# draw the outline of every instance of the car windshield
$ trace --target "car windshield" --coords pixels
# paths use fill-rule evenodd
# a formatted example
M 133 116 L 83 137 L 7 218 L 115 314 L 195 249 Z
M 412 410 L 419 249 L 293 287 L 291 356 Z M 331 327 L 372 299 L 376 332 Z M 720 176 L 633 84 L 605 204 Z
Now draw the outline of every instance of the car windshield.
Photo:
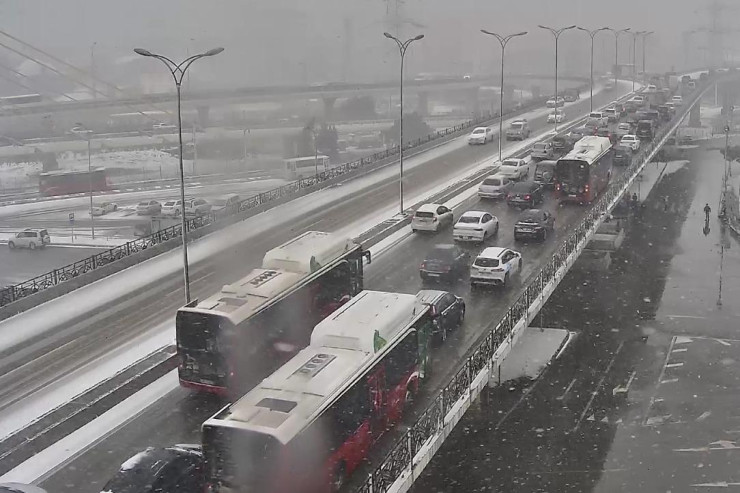
M 521 123 L 512 123 L 511 126 L 512 129 L 521 129 L 523 126 L 523 124 Z
M 481 134 L 485 133 L 485 129 L 478 128 L 473 131 L 473 134 Z
M 427 260 L 448 260 L 452 258 L 453 254 L 453 249 L 446 247 L 439 248 L 435 248 L 429 252 L 427 256 Z
M 537 143 L 533 145 L 533 149 L 536 150 L 544 150 L 547 148 L 547 144 L 543 143 Z
M 423 211 L 416 211 L 415 216 L 419 218 L 434 218 L 434 216 L 435 216 L 433 212 Z
M 474 260 L 474 265 L 481 267 L 491 268 L 492 267 L 498 267 L 500 262 L 499 263 L 499 259 L 483 257 L 477 257 L 475 261 Z
M 520 217 L 518 222 L 531 223 L 539 223 L 542 219 L 542 211 L 536 210 L 531 210 L 523 212 Z
M 218 198 L 211 201 L 212 205 L 218 206 L 222 206 L 226 205 L 227 201 L 227 199 L 223 198 Z
M 460 217 L 458 221 L 459 223 L 476 224 L 480 222 L 480 217 L 476 216 L 469 216 L 465 215 L 461 217 Z
M 143 201 L 138 203 L 139 206 L 148 206 L 151 204 L 147 201 Z
M 482 185 L 494 186 L 500 186 L 501 184 L 501 179 L 497 178 L 487 178 L 483 181 Z
M 174 201 L 168 201 L 164 203 L 164 206 L 172 206 L 176 205 L 176 202 Z
M 506 160 L 502 163 L 502 167 L 510 167 L 517 168 L 518 166 L 518 161 L 510 161 Z

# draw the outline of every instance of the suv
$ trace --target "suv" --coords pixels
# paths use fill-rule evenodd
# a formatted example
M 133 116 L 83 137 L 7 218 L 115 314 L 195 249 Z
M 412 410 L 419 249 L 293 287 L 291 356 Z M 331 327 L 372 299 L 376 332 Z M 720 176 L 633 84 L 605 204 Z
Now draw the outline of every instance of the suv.
M 552 142 L 537 142 L 532 147 L 531 154 L 531 158 L 534 160 L 552 159 L 554 156 L 554 150 Z
M 620 119 L 620 115 L 618 111 L 615 107 L 609 107 L 611 108 L 607 108 L 604 112 L 605 113 L 607 117 L 609 122 L 616 122 Z
M 138 203 L 136 207 L 136 211 L 137 215 L 155 215 L 161 213 L 161 205 L 158 201 L 154 200 L 146 200 Z
M 471 268 L 470 279 L 471 287 L 481 284 L 504 286 L 509 282 L 511 276 L 521 271 L 522 265 L 522 257 L 520 253 L 509 249 L 498 247 L 487 247 L 476 258 Z
M 493 199 L 504 198 L 515 182 L 512 179 L 505 175 L 499 174 L 494 174 L 485 178 L 479 186 L 478 195 L 481 198 L 488 198 Z
M 52 242 L 46 229 L 25 229 L 17 234 L 8 241 L 8 246 L 10 249 L 21 248 L 27 248 L 34 250 L 37 248 L 43 248 Z
M 412 232 L 423 231 L 432 231 L 437 232 L 442 228 L 453 224 L 453 212 L 447 207 L 441 204 L 430 203 L 419 206 L 411 220 L 411 228 Z
M 516 184 L 510 191 L 507 196 L 507 204 L 511 207 L 533 207 L 544 200 L 543 186 L 534 182 L 521 182 Z
M 548 231 L 554 230 L 554 223 L 555 219 L 552 213 L 539 209 L 531 209 L 522 213 L 514 227 L 514 237 L 515 241 L 521 240 L 527 238 L 535 238 L 543 241 L 547 239 Z
M 235 194 L 229 194 L 213 199 L 211 202 L 212 207 L 210 212 L 219 213 L 234 213 L 238 210 L 239 206 L 240 199 L 239 195 Z
M 210 213 L 212 208 L 212 205 L 204 199 L 193 199 L 185 201 L 185 214 L 189 216 L 198 216 Z
M 652 140 L 654 131 L 653 124 L 652 120 L 645 119 L 638 122 L 636 134 L 637 138 L 643 141 L 647 141 Z
M 125 493 L 133 491 L 150 493 L 200 493 L 205 490 L 204 477 L 204 461 L 202 451 L 198 445 L 176 445 L 165 448 L 158 448 L 150 447 L 132 457 L 122 464 L 115 476 L 103 487 L 102 491 L 113 493 Z
M 534 182 L 545 187 L 554 186 L 555 180 L 555 171 L 556 161 L 550 160 L 546 160 L 538 163 L 535 168 L 534 177 Z
M 523 140 L 529 137 L 531 132 L 528 125 L 528 121 L 525 119 L 513 121 L 506 132 L 506 140 Z
M 587 123 L 594 123 L 598 127 L 603 127 L 608 125 L 609 121 L 607 114 L 599 111 L 594 111 L 589 114 L 588 118 Z
M 435 339 L 440 342 L 444 342 L 447 337 L 447 333 L 458 328 L 462 325 L 465 314 L 465 303 L 463 299 L 451 293 L 445 291 L 431 290 L 420 290 L 416 296 L 418 301 L 422 304 L 431 307 L 433 328 L 432 329 L 432 334 Z
M 626 166 L 631 164 L 632 159 L 633 151 L 632 147 L 625 145 L 621 144 L 614 146 L 613 164 L 619 166 Z
M 467 270 L 469 258 L 468 253 L 456 245 L 452 244 L 437 244 L 433 248 L 426 256 L 420 266 L 420 276 L 422 281 L 435 280 L 451 282 L 462 277 Z

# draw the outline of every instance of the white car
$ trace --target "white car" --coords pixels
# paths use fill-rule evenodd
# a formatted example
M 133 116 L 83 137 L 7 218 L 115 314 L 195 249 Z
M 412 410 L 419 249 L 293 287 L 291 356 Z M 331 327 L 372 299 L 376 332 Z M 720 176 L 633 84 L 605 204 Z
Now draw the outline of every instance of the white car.
M 594 124 L 599 128 L 608 126 L 609 121 L 608 120 L 608 116 L 606 113 L 599 111 L 595 111 L 590 113 L 587 120 L 587 124 Z
M 518 158 L 511 158 L 509 159 L 505 159 L 499 169 L 497 174 L 502 175 L 512 180 L 521 180 L 529 175 L 529 164 L 524 159 Z
M 181 200 L 177 199 L 178 200 L 169 200 L 165 201 L 162 205 L 161 212 L 162 215 L 171 216 L 178 216 L 182 213 L 183 209 Z
M 8 244 L 9 249 L 22 248 L 27 248 L 33 250 L 37 248 L 42 248 L 51 243 L 50 237 L 46 229 L 32 229 L 28 228 L 16 234 L 16 235 L 9 239 Z
M 548 123 L 562 123 L 565 119 L 565 113 L 561 110 L 557 110 L 549 114 L 547 120 Z
M 673 95 L 671 102 L 676 106 L 680 106 L 683 104 L 683 100 L 682 96 L 678 95 L 674 96 Z
M 634 96 L 631 100 L 632 101 L 638 105 L 641 106 L 645 103 L 645 99 L 644 96 L 640 95 L 636 95 L 638 96 Z
M 198 216 L 210 213 L 212 208 L 212 206 L 209 202 L 204 199 L 192 199 L 190 200 L 186 200 L 185 205 L 185 214 L 188 216 Z
M 515 182 L 508 177 L 498 174 L 493 174 L 485 178 L 479 186 L 478 193 L 479 198 L 498 199 L 505 198 Z
M 548 108 L 554 108 L 564 106 L 565 102 L 564 98 L 558 96 L 557 100 L 554 98 L 549 99 L 546 104 Z
M 473 131 L 468 138 L 468 144 L 485 144 L 493 141 L 493 130 L 489 127 L 476 127 Z
M 455 224 L 453 230 L 453 241 L 460 241 L 483 242 L 490 236 L 497 235 L 499 228 L 499 223 L 498 218 L 487 212 L 481 211 L 466 211 L 458 220 Z
M 649 84 L 646 89 L 647 92 L 653 92 L 657 91 L 657 86 L 653 84 Z
M 521 272 L 522 266 L 522 254 L 506 248 L 496 247 L 487 247 L 476 257 L 470 270 L 470 278 L 471 286 L 475 286 L 479 284 L 487 284 L 501 286 L 506 286 L 512 276 Z
M 413 232 L 422 231 L 430 231 L 437 232 L 442 228 L 452 224 L 453 222 L 453 212 L 447 207 L 441 204 L 430 203 L 421 205 L 415 212 L 411 222 L 411 228 Z
M 92 207 L 92 216 L 101 216 L 111 212 L 117 211 L 117 204 L 109 202 L 102 202 L 97 204 Z
M 630 123 L 626 122 L 622 122 L 617 125 L 616 133 L 619 138 L 629 134 L 632 130 L 632 127 Z
M 639 150 L 641 143 L 640 139 L 635 135 L 631 134 L 627 134 L 622 137 L 619 144 L 631 147 L 634 153 Z

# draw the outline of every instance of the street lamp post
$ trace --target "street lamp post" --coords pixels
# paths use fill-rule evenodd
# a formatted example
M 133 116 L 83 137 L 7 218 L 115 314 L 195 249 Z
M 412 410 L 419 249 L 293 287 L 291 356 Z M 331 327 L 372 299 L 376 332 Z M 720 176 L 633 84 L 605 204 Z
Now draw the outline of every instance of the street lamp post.
M 633 40 L 632 47 L 632 91 L 635 92 L 636 78 L 636 38 L 644 33 L 646 31 L 639 31 L 635 32 L 629 32 L 632 36 L 632 42 Z
M 554 97 L 555 103 L 555 112 L 557 117 L 558 106 L 558 43 L 560 35 L 564 32 L 573 29 L 577 27 L 574 25 L 558 29 L 553 28 L 542 25 L 539 25 L 540 28 L 547 30 L 553 34 L 555 39 L 555 93 Z M 558 127 L 557 118 L 556 116 L 555 121 L 555 131 L 557 134 Z
M 400 108 L 399 131 L 399 160 L 400 164 L 399 187 L 399 196 L 400 212 L 403 216 L 404 211 L 403 200 L 404 196 L 403 195 L 403 92 L 404 70 L 404 60 L 407 49 L 412 42 L 423 39 L 424 35 L 418 35 L 403 42 L 396 37 L 385 31 L 384 36 L 396 42 L 398 46 L 400 55 Z
M 95 240 L 95 232 L 93 208 L 93 183 L 91 163 L 91 143 L 93 131 L 86 127 L 81 123 L 76 123 L 71 132 L 83 137 L 87 142 L 88 172 L 89 200 L 89 206 L 91 225 L 91 238 Z
M 500 102 L 499 125 L 499 133 L 498 137 L 499 145 L 499 161 L 502 161 L 503 129 L 503 111 L 504 89 L 504 65 L 505 49 L 507 44 L 512 38 L 527 35 L 526 31 L 504 36 L 485 30 L 481 30 L 482 33 L 493 36 L 498 40 L 501 46 L 501 63 L 500 86 Z
M 601 31 L 608 30 L 608 27 L 604 27 L 594 30 L 589 30 L 582 27 L 577 27 L 577 29 L 581 30 L 589 35 L 591 40 L 590 55 L 590 111 L 593 112 L 593 89 L 594 81 L 593 77 L 594 61 L 594 39 L 596 34 Z
M 178 64 L 165 56 L 152 53 L 147 50 L 139 48 L 134 49 L 134 52 L 142 56 L 155 58 L 161 61 L 171 73 L 176 86 L 177 94 L 178 129 L 179 137 L 179 157 L 181 204 L 184 209 L 185 204 L 184 172 L 183 157 L 182 119 L 181 110 L 181 87 L 183 79 L 187 70 L 194 61 L 201 58 L 216 55 L 224 51 L 224 48 L 219 47 L 200 54 L 190 56 Z M 187 249 L 187 236 L 185 215 L 183 210 L 181 218 L 184 276 L 186 304 L 191 302 L 189 279 L 189 271 Z
M 615 34 L 615 54 L 614 77 L 614 84 L 616 89 L 618 80 L 619 58 L 618 60 L 619 48 L 619 35 L 625 33 L 629 33 L 632 28 L 628 28 L 617 30 L 610 28 L 605 28 Z
M 643 77 L 646 77 L 646 47 L 647 37 L 655 33 L 652 31 L 648 31 L 646 32 L 642 32 L 642 51 L 643 49 L 642 58 L 642 67 Z

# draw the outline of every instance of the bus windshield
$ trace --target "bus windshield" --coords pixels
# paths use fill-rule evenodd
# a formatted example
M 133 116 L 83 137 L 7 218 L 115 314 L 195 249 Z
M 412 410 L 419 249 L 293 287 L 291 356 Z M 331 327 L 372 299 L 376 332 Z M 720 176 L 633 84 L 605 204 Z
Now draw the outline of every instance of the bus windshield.
M 576 160 L 566 160 L 562 159 L 557 162 L 556 167 L 557 180 L 562 184 L 581 186 L 588 183 L 589 175 L 589 168 L 587 162 Z
M 182 310 L 177 312 L 176 323 L 178 350 L 180 358 L 180 377 L 187 379 L 189 373 L 200 376 L 199 381 L 207 381 L 214 385 L 224 385 L 227 371 L 225 358 L 223 356 L 224 352 L 220 350 L 221 342 L 228 334 L 232 325 L 226 318 L 216 315 Z
M 264 487 L 273 476 L 272 468 L 278 463 L 277 459 L 281 448 L 280 443 L 272 436 L 247 430 L 231 430 L 227 428 L 204 426 L 202 437 L 206 462 L 210 477 L 217 478 L 225 486 L 233 488 L 238 487 L 242 491 L 265 491 Z

